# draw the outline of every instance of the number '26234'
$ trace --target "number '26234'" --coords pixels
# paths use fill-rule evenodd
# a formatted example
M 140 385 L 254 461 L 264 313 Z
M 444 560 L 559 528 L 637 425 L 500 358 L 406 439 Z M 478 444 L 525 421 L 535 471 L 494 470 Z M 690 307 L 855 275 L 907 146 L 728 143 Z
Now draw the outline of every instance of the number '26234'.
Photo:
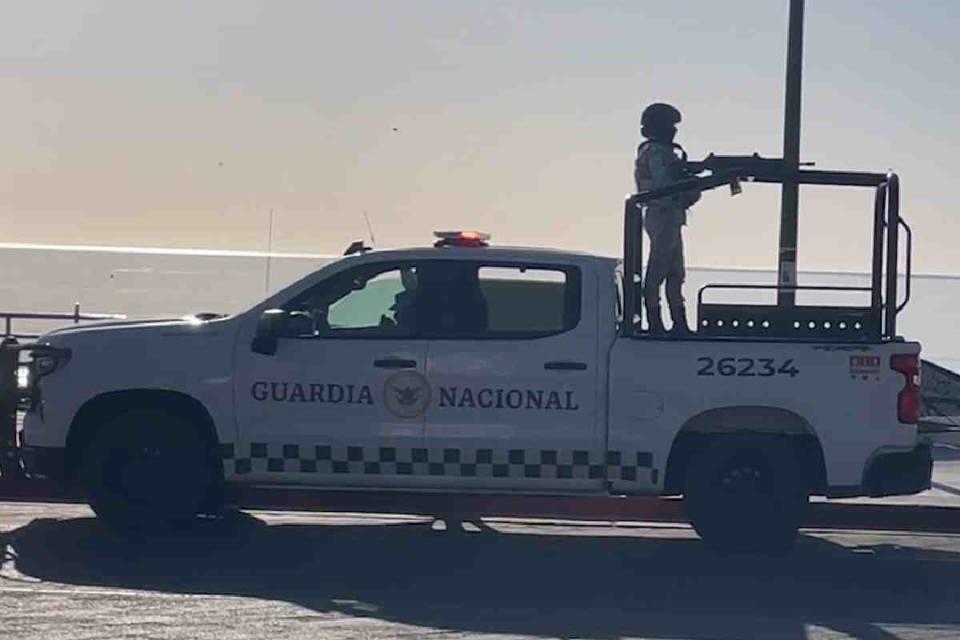
M 772 377 L 779 375 L 785 375 L 792 378 L 797 376 L 800 372 L 791 359 L 780 361 L 770 358 L 726 357 L 717 359 L 709 357 L 702 357 L 697 359 L 699 367 L 696 375 L 705 376 Z

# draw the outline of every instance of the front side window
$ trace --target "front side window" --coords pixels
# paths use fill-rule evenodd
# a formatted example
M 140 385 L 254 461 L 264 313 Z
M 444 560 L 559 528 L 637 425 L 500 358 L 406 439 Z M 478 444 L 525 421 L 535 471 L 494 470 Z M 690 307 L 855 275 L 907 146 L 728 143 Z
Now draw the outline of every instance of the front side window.
M 289 315 L 287 334 L 291 337 L 412 337 L 417 330 L 413 311 L 417 286 L 417 267 L 413 265 L 382 265 L 363 265 L 337 274 L 299 295 L 283 308 Z

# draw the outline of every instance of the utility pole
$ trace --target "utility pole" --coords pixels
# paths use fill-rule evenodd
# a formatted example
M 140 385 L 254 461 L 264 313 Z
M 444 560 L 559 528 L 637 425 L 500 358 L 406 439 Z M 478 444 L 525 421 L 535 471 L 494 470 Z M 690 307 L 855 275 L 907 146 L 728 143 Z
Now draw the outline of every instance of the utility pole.
M 803 40 L 804 0 L 790 0 L 789 12 L 784 119 L 783 158 L 792 169 L 799 169 L 801 117 L 801 95 Z M 778 276 L 778 286 L 791 287 L 797 285 L 797 249 L 799 186 L 796 181 L 785 181 L 782 186 Z M 794 290 L 778 289 L 778 303 L 781 307 L 795 305 L 796 294 Z

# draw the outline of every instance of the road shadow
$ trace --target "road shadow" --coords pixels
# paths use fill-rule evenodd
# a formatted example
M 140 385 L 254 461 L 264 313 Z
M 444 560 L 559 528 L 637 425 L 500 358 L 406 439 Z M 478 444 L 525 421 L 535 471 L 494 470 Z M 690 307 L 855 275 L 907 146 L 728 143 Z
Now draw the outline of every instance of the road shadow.
M 698 540 L 681 537 L 643 537 L 634 532 L 622 535 L 565 536 L 543 527 L 535 534 L 433 531 L 427 523 L 381 525 L 267 524 L 251 516 L 238 515 L 203 523 L 191 535 L 143 541 L 121 539 L 106 532 L 94 519 L 38 520 L 1 536 L 19 573 L 51 582 L 187 594 L 235 595 L 286 601 L 317 611 L 335 611 L 396 622 L 473 633 L 529 634 L 539 636 L 614 638 L 626 637 L 718 639 L 749 638 L 806 639 L 809 625 L 823 626 L 865 640 L 896 638 L 877 624 L 960 625 L 960 555 L 892 545 L 847 547 L 806 535 L 792 552 L 783 556 L 719 555 L 706 550 Z

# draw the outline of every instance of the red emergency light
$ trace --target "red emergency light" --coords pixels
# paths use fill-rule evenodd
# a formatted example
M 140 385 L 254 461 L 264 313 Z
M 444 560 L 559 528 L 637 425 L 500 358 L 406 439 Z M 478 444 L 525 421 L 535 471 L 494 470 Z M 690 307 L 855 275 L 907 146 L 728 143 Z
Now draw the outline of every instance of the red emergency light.
M 433 233 L 437 240 L 434 244 L 435 247 L 461 247 L 480 248 L 489 246 L 490 234 L 474 231 L 437 231 Z

